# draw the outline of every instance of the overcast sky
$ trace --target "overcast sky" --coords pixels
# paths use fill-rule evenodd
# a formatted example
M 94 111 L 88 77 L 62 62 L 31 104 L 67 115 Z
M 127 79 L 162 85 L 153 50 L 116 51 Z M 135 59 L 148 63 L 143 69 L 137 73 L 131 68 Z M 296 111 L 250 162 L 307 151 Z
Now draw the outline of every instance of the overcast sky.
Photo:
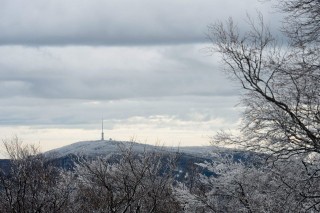
M 221 71 L 221 65 L 217 56 L 208 54 L 204 49 L 210 45 L 206 39 L 207 26 L 219 20 L 224 20 L 231 16 L 239 23 L 240 28 L 244 28 L 246 13 L 255 14 L 257 9 L 264 14 L 266 22 L 276 27 L 279 19 L 270 6 L 270 2 L 262 3 L 257 0 L 165 0 L 158 1 L 142 0 L 28 0 L 0 0 L 0 131 L 2 139 L 16 135 L 28 142 L 40 142 L 42 149 L 46 150 L 82 140 L 95 140 L 100 138 L 100 125 L 102 115 L 105 120 L 105 136 L 120 140 L 129 140 L 133 137 L 141 142 L 152 143 L 160 142 L 169 145 L 207 145 L 210 137 L 219 129 L 235 129 L 240 117 L 241 108 L 235 106 L 239 101 L 239 88 L 229 81 Z

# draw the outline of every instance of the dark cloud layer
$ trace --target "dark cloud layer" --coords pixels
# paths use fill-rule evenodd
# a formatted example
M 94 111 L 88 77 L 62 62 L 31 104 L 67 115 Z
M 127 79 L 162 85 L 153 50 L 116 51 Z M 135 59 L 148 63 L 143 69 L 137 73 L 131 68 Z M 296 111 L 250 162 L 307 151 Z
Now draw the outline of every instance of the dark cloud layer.
M 240 1 L 228 0 L 200 0 L 196 1 L 192 0 L 178 0 L 174 1 L 166 0 L 159 1 L 139 0 L 132 1 L 118 0 L 57 0 L 53 1 L 32 0 L 28 1 L 14 0 L 2 0 L 0 10 L 0 44 L 47 45 L 128 45 L 169 44 L 201 42 L 205 41 L 206 26 L 211 23 L 219 19 L 223 20 L 231 16 L 238 20 L 243 18 L 246 12 L 253 12 L 259 8 L 266 16 L 266 20 L 275 20 L 274 16 L 270 15 L 270 5 L 263 4 L 255 0 L 244 0 Z
M 201 45 L 187 45 L 175 47 L 165 46 L 138 48 L 122 48 L 122 52 L 112 48 L 98 48 L 96 53 L 95 48 L 85 47 L 73 47 L 56 49 L 52 48 L 33 49 L 15 48 L 0 49 L 0 67 L 1 71 L 0 82 L 0 97 L 24 96 L 40 98 L 106 100 L 132 98 L 178 96 L 202 96 L 233 95 L 234 89 L 230 87 L 223 87 L 221 82 L 225 81 L 223 75 L 217 71 L 217 64 L 200 52 Z M 19 63 L 13 63 L 9 59 L 11 55 Z M 99 66 L 96 64 L 104 64 Z
M 56 48 L 52 47 L 33 48 L 17 47 L 0 47 L 0 97 L 2 101 L 0 108 L 1 125 L 27 124 L 31 125 L 42 124 L 59 125 L 64 124 L 89 123 L 100 114 L 105 113 L 108 119 L 123 120 L 136 116 L 147 117 L 157 115 L 172 116 L 181 119 L 192 119 L 189 115 L 192 110 L 205 116 L 214 116 L 218 114 L 228 117 L 228 113 L 224 112 L 225 107 L 219 108 L 217 103 L 229 103 L 237 94 L 236 89 L 229 84 L 225 77 L 219 70 L 219 66 L 214 58 L 204 54 L 200 51 L 207 45 L 178 45 L 180 46 L 117 47 L 89 47 L 85 46 L 63 47 Z

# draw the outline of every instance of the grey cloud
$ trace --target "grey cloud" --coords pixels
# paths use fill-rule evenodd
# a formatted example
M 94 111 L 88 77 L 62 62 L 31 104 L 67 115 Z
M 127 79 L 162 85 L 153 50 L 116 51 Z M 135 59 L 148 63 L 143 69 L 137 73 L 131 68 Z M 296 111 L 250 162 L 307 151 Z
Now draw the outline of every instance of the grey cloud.
M 238 116 L 233 107 L 237 101 L 237 91 L 219 70 L 216 59 L 202 54 L 200 50 L 207 45 L 176 45 L 174 46 L 122 47 L 105 48 L 74 46 L 76 47 L 44 47 L 39 49 L 20 47 L 0 47 L 0 125 L 42 125 L 57 126 L 61 125 L 74 126 L 81 124 L 83 128 L 89 128 L 100 119 L 101 114 L 105 114 L 107 124 L 111 130 L 116 124 L 122 124 L 132 117 L 140 117 L 147 118 L 158 115 L 171 117 L 177 120 L 190 121 L 197 119 L 210 120 L 222 117 L 231 122 Z
M 63 0 L 49 1 L 33 0 L 29 1 L 9 0 L 2 0 L 0 11 L 0 44 L 43 45 L 128 45 L 155 44 L 172 44 L 183 43 L 204 42 L 205 38 L 206 26 L 218 19 L 225 19 L 230 16 L 234 16 L 236 20 L 242 19 L 245 15 L 246 11 L 251 12 L 259 8 L 266 14 L 268 20 L 277 20 L 277 17 L 269 15 L 270 8 L 270 4 L 262 4 L 255 0 L 244 0 L 240 1 L 228 0 L 200 0 L 196 1 L 190 0 L 179 0 L 175 1 L 165 0 L 159 1 L 139 0 L 135 1 L 115 0 L 71 0 L 67 1 Z
M 198 52 L 204 45 L 184 45 L 182 46 L 152 46 L 134 50 L 130 48 L 121 48 L 122 54 L 118 55 L 118 48 L 97 48 L 96 52 L 85 47 L 69 47 L 69 53 L 65 53 L 66 48 L 44 48 L 45 55 L 39 54 L 37 49 L 29 50 L 0 48 L 0 96 L 4 97 L 21 96 L 37 97 L 38 98 L 107 100 L 133 98 L 177 96 L 203 96 L 232 95 L 237 94 L 235 88 L 223 86 L 228 82 L 223 74 L 219 73 L 219 68 L 215 61 L 214 56 L 210 58 Z M 10 54 L 15 55 L 16 63 L 10 60 Z M 101 58 L 101 54 L 107 56 Z

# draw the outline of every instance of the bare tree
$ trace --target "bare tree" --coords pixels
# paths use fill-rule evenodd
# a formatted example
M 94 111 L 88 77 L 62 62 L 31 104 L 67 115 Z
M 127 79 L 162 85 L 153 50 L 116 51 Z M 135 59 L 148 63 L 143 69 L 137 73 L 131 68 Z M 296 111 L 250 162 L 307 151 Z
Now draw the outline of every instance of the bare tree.
M 320 113 L 319 109 L 320 97 L 320 57 L 319 48 L 302 46 L 294 46 L 289 44 L 281 48 L 264 24 L 262 15 L 260 15 L 257 23 L 250 19 L 251 30 L 244 34 L 240 34 L 238 29 L 231 19 L 226 24 L 220 23 L 211 26 L 209 36 L 214 43 L 213 50 L 221 54 L 223 62 L 225 63 L 227 73 L 243 87 L 245 92 L 242 102 L 246 109 L 243 117 L 242 140 L 252 148 L 257 148 L 266 150 L 285 156 L 308 152 L 315 152 L 320 153 Z M 221 140 L 226 135 L 220 134 L 217 140 Z M 235 142 L 232 138 L 226 138 L 230 141 Z
M 320 0 L 287 0 L 285 1 L 280 1 L 278 6 L 284 13 L 285 11 L 286 17 L 284 23 L 284 30 L 294 43 L 299 45 L 303 44 L 311 43 L 319 46 L 320 38 Z
M 78 175 L 78 194 L 75 202 L 80 204 L 79 208 L 83 211 L 110 212 L 180 212 L 180 206 L 173 194 L 173 183 L 172 174 L 174 162 L 173 158 L 162 153 L 146 150 L 142 153 L 135 153 L 131 148 L 122 148 L 121 153 L 114 162 L 109 158 L 99 158 L 91 162 L 87 160 L 81 161 L 76 171 Z
M 12 139 L 3 141 L 3 144 L 8 155 L 11 157 L 10 162 L 10 169 L 7 171 L 0 170 L 0 212 L 20 212 L 65 212 L 68 210 L 70 203 L 70 196 L 71 192 L 70 188 L 71 184 L 71 180 L 69 176 L 57 168 L 50 164 L 50 160 L 49 160 L 39 153 L 38 148 L 32 145 L 25 145 L 16 137 Z
M 229 156 L 220 156 L 219 161 L 203 164 L 206 168 L 213 171 L 217 176 L 212 177 L 203 176 L 198 179 L 197 190 L 190 191 L 186 188 L 180 187 L 176 190 L 176 196 L 180 199 L 182 203 L 186 203 L 185 208 L 185 212 L 278 212 L 318 212 L 320 207 L 319 188 L 319 176 L 318 172 L 313 172 L 319 169 L 318 162 L 311 162 L 314 160 L 307 162 L 303 162 L 298 159 L 284 160 L 273 162 L 277 165 L 261 164 L 257 166 L 252 162 L 236 162 Z
M 284 211 L 310 212 L 319 211 L 320 185 L 319 176 L 320 134 L 320 51 L 319 43 L 320 33 L 320 4 L 318 0 L 303 1 L 293 0 L 284 0 L 277 5 L 287 14 L 284 24 L 284 36 L 287 36 L 287 43 L 280 43 L 270 32 L 268 28 L 264 23 L 261 13 L 256 20 L 249 18 L 250 30 L 242 34 L 231 18 L 225 23 L 220 22 L 209 26 L 209 37 L 213 43 L 210 50 L 219 53 L 225 66 L 225 72 L 243 88 L 242 104 L 245 108 L 241 130 L 241 135 L 234 136 L 224 132 L 218 133 L 215 137 L 213 143 L 224 143 L 239 144 L 250 150 L 261 151 L 270 154 L 271 165 L 266 165 L 262 168 L 250 170 L 244 169 L 240 176 L 233 176 L 227 187 L 222 187 L 224 192 L 237 191 L 246 196 L 243 200 L 231 196 L 227 201 L 231 201 L 236 206 L 240 203 L 246 212 L 273 211 L 279 212 Z M 275 184 L 269 186 L 259 181 L 252 181 L 255 174 L 266 178 Z M 271 203 L 264 210 L 262 201 L 254 199 L 264 197 Z M 225 181 L 222 174 L 218 181 Z M 228 195 L 237 195 L 237 193 L 232 193 Z

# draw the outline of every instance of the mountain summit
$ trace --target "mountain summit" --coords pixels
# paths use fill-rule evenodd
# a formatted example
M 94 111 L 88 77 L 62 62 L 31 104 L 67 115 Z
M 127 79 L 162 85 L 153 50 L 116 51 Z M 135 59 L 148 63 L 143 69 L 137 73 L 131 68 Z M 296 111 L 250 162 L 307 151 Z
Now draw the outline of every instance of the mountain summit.
M 213 151 L 221 151 L 224 149 L 211 146 L 200 146 L 178 147 L 172 147 L 151 145 L 134 142 L 125 141 L 103 140 L 98 140 L 96 141 L 84 141 L 78 142 L 59 148 L 48 151 L 46 154 L 53 154 L 57 157 L 61 157 L 65 156 L 69 154 L 81 155 L 92 156 L 96 156 L 109 155 L 117 153 L 123 148 L 130 148 L 134 151 L 138 152 L 149 151 L 160 151 L 177 152 L 181 152 L 194 155 L 200 155 L 204 156 L 207 155 Z

